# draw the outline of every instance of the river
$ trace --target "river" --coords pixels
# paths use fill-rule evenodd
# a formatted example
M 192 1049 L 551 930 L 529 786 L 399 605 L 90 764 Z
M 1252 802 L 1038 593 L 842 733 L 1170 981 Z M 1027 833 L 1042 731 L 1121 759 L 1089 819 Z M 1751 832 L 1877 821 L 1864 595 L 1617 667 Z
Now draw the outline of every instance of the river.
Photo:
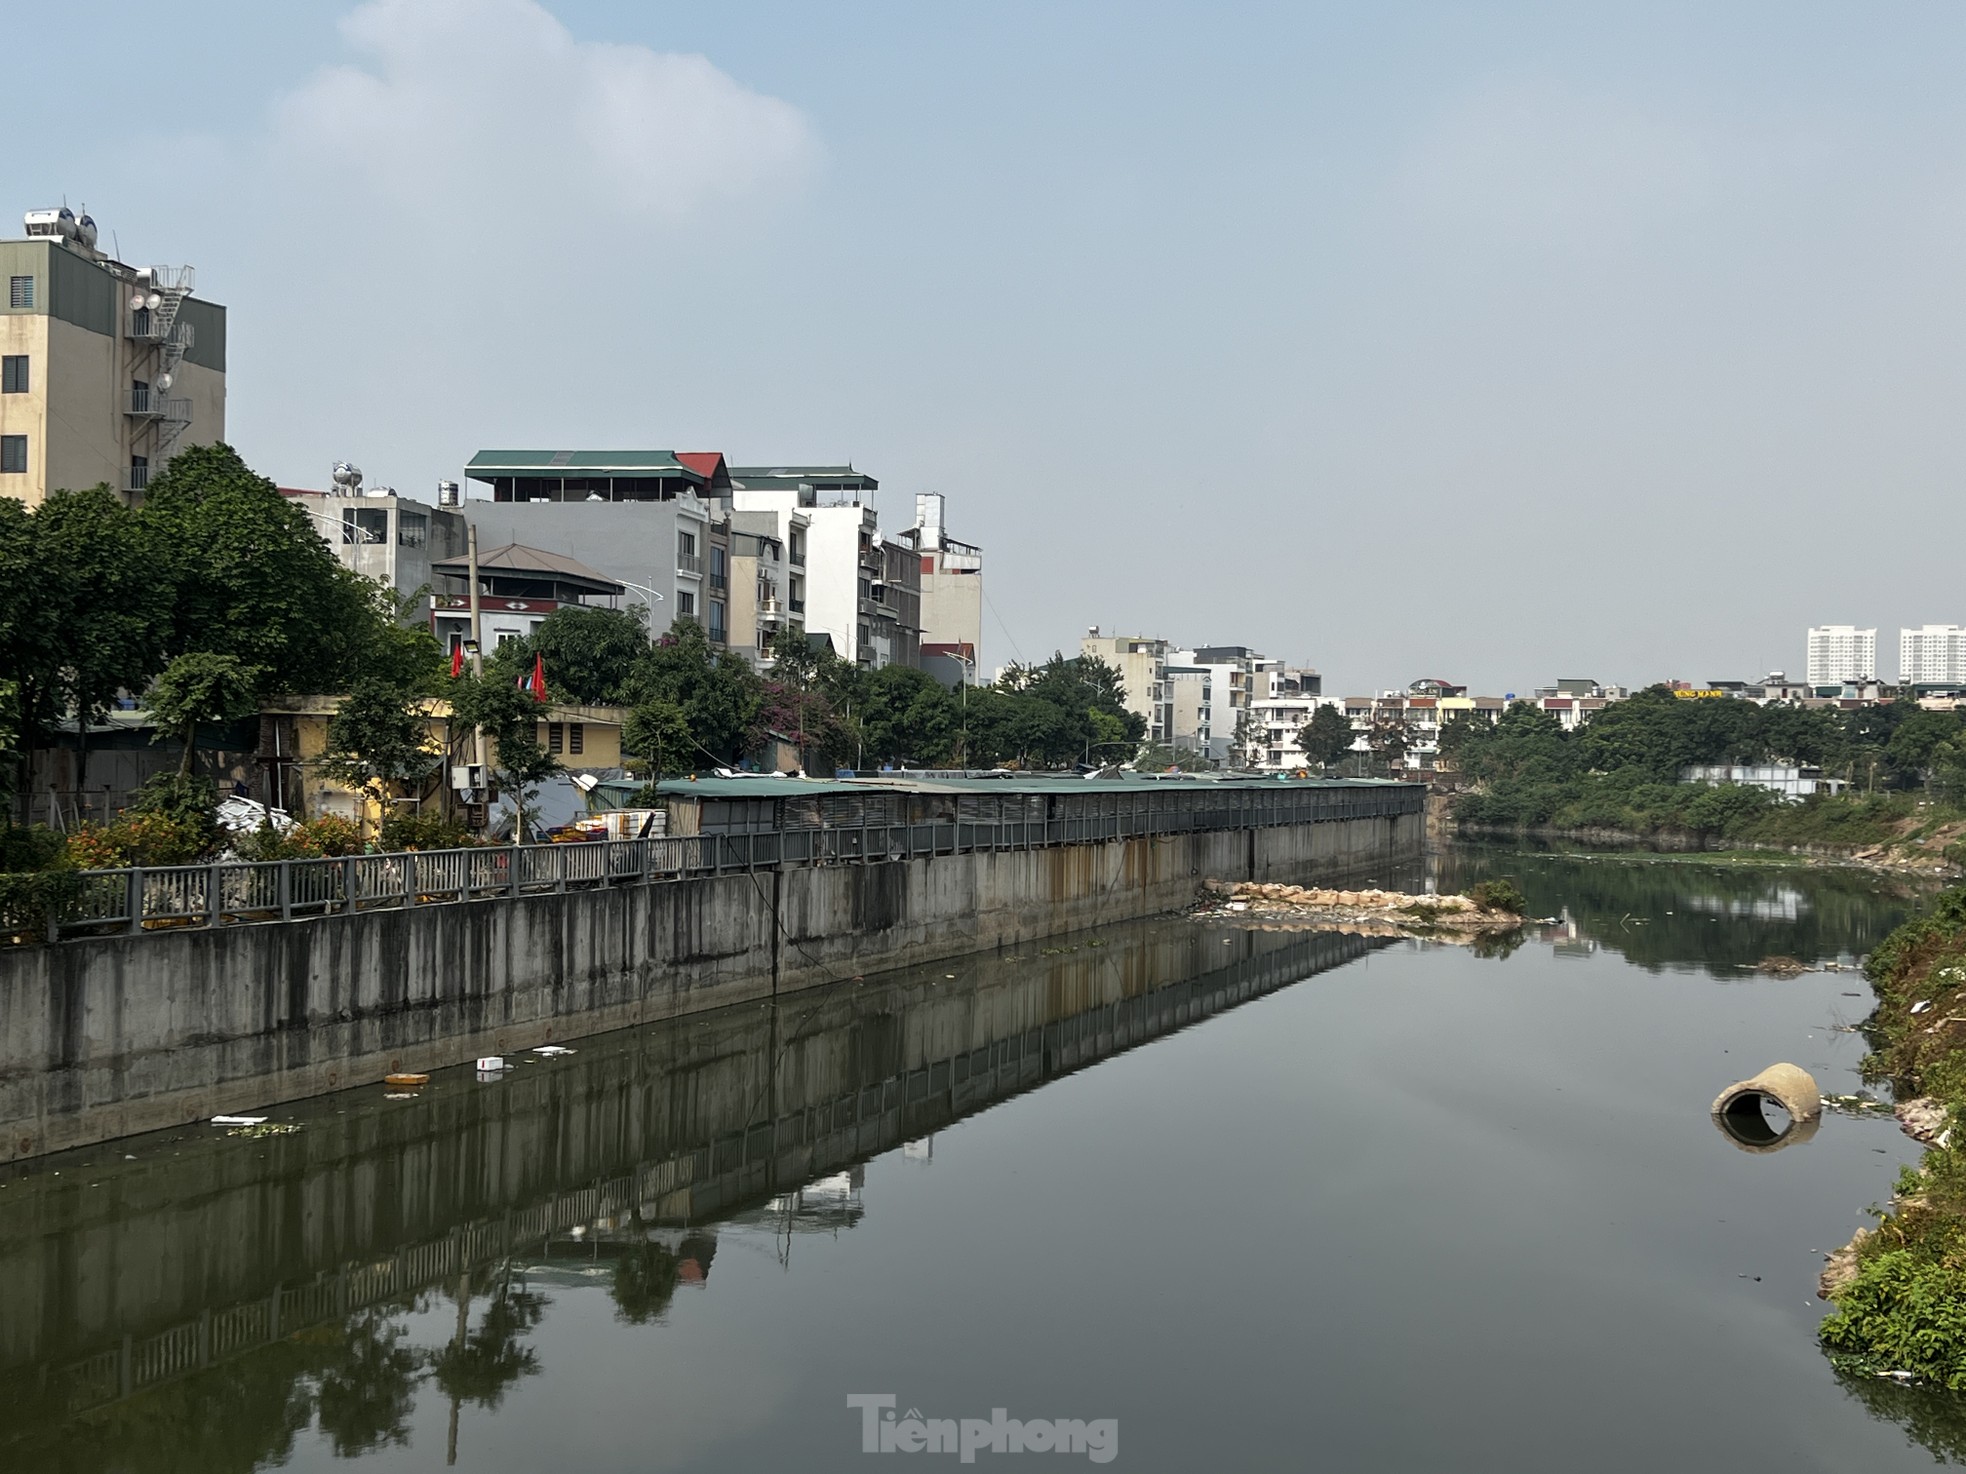
M 482 1077 L 454 1070 L 397 1099 L 378 1087 L 270 1110 L 262 1128 L 195 1126 L 49 1159 L 0 1174 L 0 1466 L 32 1470 L 469 1469 L 505 1474 L 546 1470 L 881 1469 L 881 1398 L 893 1397 L 889 1442 L 966 1437 L 984 1465 L 1063 1441 L 1067 1461 L 1144 1469 L 1517 1470 L 1921 1469 L 1966 1450 L 1966 1399 L 1839 1375 L 1815 1344 L 1817 1272 L 1918 1152 L 1889 1118 L 1829 1114 L 1813 1138 L 1759 1155 L 1735 1147 L 1706 1113 L 1719 1088 L 1780 1059 L 1804 1065 L 1829 1093 L 1856 1091 L 1870 994 L 1855 965 L 1916 899 L 1903 885 L 1853 872 L 1461 848 L 1434 862 L 1443 890 L 1506 874 L 1544 917 L 1512 947 L 1482 949 L 1158 919 L 601 1038 Z M 1771 954 L 1817 967 L 1791 979 L 1754 971 Z

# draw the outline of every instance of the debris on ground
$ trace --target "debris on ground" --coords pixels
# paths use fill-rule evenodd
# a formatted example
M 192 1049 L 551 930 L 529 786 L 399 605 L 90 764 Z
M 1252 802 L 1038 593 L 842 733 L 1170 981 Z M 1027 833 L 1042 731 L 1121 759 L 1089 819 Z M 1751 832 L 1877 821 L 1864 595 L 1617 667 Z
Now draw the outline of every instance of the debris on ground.
M 537 1046 L 531 1051 L 535 1054 L 551 1057 L 564 1056 L 576 1053 L 573 1049 L 557 1045 L 547 1044 L 545 1045 Z
M 1237 924 L 1270 928 L 1278 924 L 1350 931 L 1371 935 L 1424 936 L 1460 941 L 1490 933 L 1512 931 L 1525 924 L 1525 917 L 1511 910 L 1483 906 L 1467 895 L 1414 894 L 1376 889 L 1346 890 L 1266 883 L 1210 880 L 1202 885 L 1203 897 L 1192 913 L 1205 918 L 1233 919 Z
M 1772 955 L 1763 959 L 1755 969 L 1761 975 L 1778 978 L 1789 978 L 1801 975 L 1812 970 L 1809 966 L 1795 957 L 1784 955 Z
M 226 1126 L 256 1126 L 265 1122 L 267 1118 L 263 1116 L 223 1115 L 215 1115 L 211 1120 L 211 1124 Z
M 297 1133 L 300 1129 L 299 1125 L 291 1123 L 273 1123 L 263 1121 L 257 1124 L 235 1127 L 227 1131 L 227 1137 L 263 1138 Z
M 1914 1139 L 1921 1142 L 1941 1141 L 1947 1125 L 1947 1109 L 1941 1100 L 1928 1096 L 1898 1103 L 1894 1112 L 1902 1130 Z

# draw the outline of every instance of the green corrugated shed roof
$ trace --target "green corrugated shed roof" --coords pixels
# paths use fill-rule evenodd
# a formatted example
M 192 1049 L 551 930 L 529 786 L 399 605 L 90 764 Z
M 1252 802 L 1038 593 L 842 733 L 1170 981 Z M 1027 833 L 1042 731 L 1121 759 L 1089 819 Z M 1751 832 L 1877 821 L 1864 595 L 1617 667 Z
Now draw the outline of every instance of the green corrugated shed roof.
M 1367 779 L 1296 779 L 1204 776 L 1178 780 L 1141 775 L 1098 779 L 1034 775 L 1003 779 L 989 778 L 920 777 L 896 773 L 856 779 L 795 779 L 756 775 L 667 779 L 660 785 L 663 792 L 707 798 L 766 798 L 876 792 L 1009 794 L 1098 793 L 1136 793 L 1153 790 L 1188 792 L 1204 787 L 1259 790 L 1282 788 L 1378 788 L 1392 786 L 1418 786 L 1395 780 Z
M 879 488 L 873 477 L 858 471 L 850 465 L 822 466 L 816 465 L 731 467 L 728 472 L 735 482 L 748 482 L 761 487 L 777 484 L 808 482 L 852 482 L 871 490 Z
M 480 450 L 465 467 L 466 476 L 481 480 L 498 475 L 554 477 L 604 475 L 626 478 L 643 477 L 685 477 L 701 482 L 702 475 L 681 463 L 672 451 L 567 451 L 545 450 Z

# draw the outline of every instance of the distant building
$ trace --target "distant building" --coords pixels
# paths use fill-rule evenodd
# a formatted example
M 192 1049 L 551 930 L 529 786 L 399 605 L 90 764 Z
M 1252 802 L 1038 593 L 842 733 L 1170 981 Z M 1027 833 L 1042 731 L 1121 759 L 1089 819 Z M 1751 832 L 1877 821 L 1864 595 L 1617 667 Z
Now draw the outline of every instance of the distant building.
M 1081 656 L 1098 659 L 1119 670 L 1125 693 L 1125 707 L 1147 721 L 1146 741 L 1167 743 L 1173 724 L 1166 679 L 1170 643 L 1164 639 L 1136 636 L 1102 635 L 1098 626 L 1092 626 L 1081 642 Z
M 25 239 L 0 241 L 0 447 L 0 494 L 37 506 L 53 491 L 107 485 L 135 501 L 178 450 L 222 440 L 225 434 L 226 311 L 217 304 L 193 296 L 192 267 L 127 266 L 98 249 L 96 224 L 64 207 L 27 213 Z
M 729 641 L 729 540 L 715 500 L 728 493 L 731 478 L 715 452 L 496 450 L 479 452 L 465 468 L 466 477 L 490 486 L 491 500 L 465 500 L 461 510 L 478 532 L 481 547 L 508 544 L 547 550 L 625 586 L 631 599 L 649 607 L 652 630 L 658 633 L 676 618 L 689 618 L 702 625 L 715 646 Z
M 1752 786 L 1767 789 L 1790 801 L 1798 802 L 1819 792 L 1835 793 L 1845 786 L 1842 781 L 1823 777 L 1821 768 L 1768 763 L 1764 764 L 1718 764 L 1685 766 L 1680 771 L 1680 781 L 1687 783 Z
M 314 529 L 346 568 L 366 577 L 377 579 L 392 588 L 401 600 L 414 603 L 413 615 L 419 622 L 428 616 L 427 597 L 437 590 L 433 564 L 466 554 L 467 526 L 460 510 L 405 497 L 385 486 L 364 489 L 360 471 L 343 463 L 335 468 L 333 489 L 324 492 L 281 487 L 280 492 L 308 514 Z
M 1876 628 L 1861 629 L 1847 624 L 1809 628 L 1807 640 L 1807 682 L 1812 687 L 1874 680 L 1876 676 Z
M 730 469 L 730 506 L 734 512 L 770 512 L 776 516 L 787 545 L 791 597 L 802 602 L 806 630 L 828 634 L 839 657 L 870 670 L 892 657 L 901 623 L 901 612 L 886 605 L 888 564 L 872 499 L 879 482 L 849 465 L 805 465 L 786 467 L 738 467 Z M 884 639 L 877 645 L 876 628 L 881 627 Z M 913 624 L 919 644 L 919 618 Z
M 1929 624 L 1915 629 L 1902 628 L 1899 635 L 1899 683 L 1904 686 L 1966 687 L 1966 630 L 1958 625 Z
M 920 625 L 923 650 L 933 647 L 957 652 L 968 661 L 971 679 L 980 656 L 983 598 L 982 549 L 951 537 L 945 526 L 945 498 L 939 493 L 920 493 L 915 497 L 915 534 L 911 541 L 920 558 Z
M 778 518 L 770 511 L 731 512 L 729 530 L 731 550 L 730 615 L 732 634 L 731 645 L 762 669 L 771 666 L 770 647 L 779 630 L 787 625 L 802 631 L 804 627 L 803 605 L 796 611 L 789 606 L 790 569 L 785 539 L 780 535 Z M 806 524 L 800 517 L 795 524 L 801 532 Z
M 541 549 L 511 544 L 479 552 L 478 567 L 482 645 L 486 655 L 510 640 L 528 637 L 557 608 L 603 602 L 606 608 L 627 592 L 625 586 L 570 558 Z M 469 563 L 464 556 L 433 563 L 432 572 L 445 587 L 432 600 L 431 629 L 447 653 L 460 647 L 470 636 Z

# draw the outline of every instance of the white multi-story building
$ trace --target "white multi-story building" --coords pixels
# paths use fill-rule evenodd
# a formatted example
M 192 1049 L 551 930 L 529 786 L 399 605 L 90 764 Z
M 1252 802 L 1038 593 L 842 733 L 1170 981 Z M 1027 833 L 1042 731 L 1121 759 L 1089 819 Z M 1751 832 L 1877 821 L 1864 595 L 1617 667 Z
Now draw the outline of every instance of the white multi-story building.
M 1958 625 L 1929 624 L 1918 628 L 1901 628 L 1899 636 L 1899 680 L 1902 685 L 1966 686 L 1966 629 Z
M 806 630 L 830 635 L 835 652 L 848 661 L 871 668 L 895 657 L 887 642 L 877 642 L 877 629 L 893 619 L 885 604 L 887 586 L 886 553 L 872 499 L 879 482 L 849 466 L 731 467 L 729 503 L 734 512 L 775 512 L 788 549 L 790 597 L 802 602 Z M 808 524 L 802 533 L 793 524 L 802 516 Z
M 1871 680 L 1876 676 L 1876 628 L 1862 629 L 1848 625 L 1810 627 L 1807 638 L 1807 681 L 1811 687 Z

